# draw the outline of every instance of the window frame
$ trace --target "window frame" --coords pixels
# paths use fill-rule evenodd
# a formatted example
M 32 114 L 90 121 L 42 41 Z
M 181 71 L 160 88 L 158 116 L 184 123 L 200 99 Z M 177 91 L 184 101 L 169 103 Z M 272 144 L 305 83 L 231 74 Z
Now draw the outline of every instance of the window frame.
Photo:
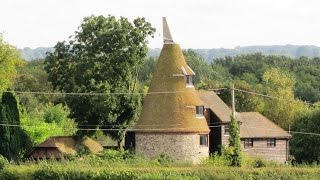
M 186 79 L 186 85 L 189 86 L 194 86 L 193 79 L 193 75 L 185 75 Z M 191 81 L 191 82 L 190 83 L 190 81 Z
M 208 147 L 209 143 L 209 141 L 208 134 L 199 134 L 199 142 L 200 140 L 199 144 L 200 146 L 204 146 Z
M 199 105 L 201 106 L 196 106 L 196 111 L 195 109 L 196 113 L 195 111 L 196 117 L 204 117 L 204 112 L 205 108 L 204 110 L 204 105 Z M 200 112 L 201 109 L 197 109 L 200 108 L 202 108 L 202 110 L 200 114 L 199 115 L 198 110 Z
M 230 134 L 230 124 L 225 124 L 224 127 L 224 134 L 225 136 L 229 136 Z M 227 131 L 225 130 L 228 129 Z
M 253 148 L 253 138 L 245 138 L 244 141 L 244 148 Z
M 276 146 L 276 138 L 268 138 L 267 141 L 267 147 L 270 148 L 275 148 Z

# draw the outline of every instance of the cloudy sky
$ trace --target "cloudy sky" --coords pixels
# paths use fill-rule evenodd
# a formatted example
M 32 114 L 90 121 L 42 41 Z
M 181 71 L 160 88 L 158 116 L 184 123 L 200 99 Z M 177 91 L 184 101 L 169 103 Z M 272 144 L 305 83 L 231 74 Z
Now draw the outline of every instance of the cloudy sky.
M 59 41 L 65 40 L 74 33 L 84 17 L 92 14 L 97 15 L 111 15 L 128 17 L 131 20 L 138 16 L 144 17 L 156 27 L 157 31 L 155 38 L 149 40 L 149 46 L 153 48 L 162 46 L 161 28 L 161 17 L 166 16 L 175 41 L 180 43 L 183 48 L 232 48 L 236 46 L 261 45 L 283 45 L 287 44 L 306 45 L 315 45 L 320 46 L 320 1 L 314 0 L 1 0 L 0 7 L 0 31 L 3 35 L 5 40 L 18 48 L 29 47 L 33 48 L 41 46 L 53 46 Z

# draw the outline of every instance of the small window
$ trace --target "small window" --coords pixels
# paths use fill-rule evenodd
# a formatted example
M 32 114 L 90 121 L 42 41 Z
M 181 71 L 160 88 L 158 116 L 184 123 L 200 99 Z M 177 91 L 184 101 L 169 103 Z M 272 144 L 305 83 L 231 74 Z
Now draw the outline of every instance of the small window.
M 186 75 L 186 82 L 187 86 L 193 86 L 193 76 L 191 75 Z
M 253 146 L 253 139 L 245 139 L 244 142 L 244 148 L 252 148 Z
M 201 117 L 204 116 L 204 106 L 196 106 L 196 115 L 197 117 Z
M 270 148 L 276 147 L 276 139 L 272 138 L 274 139 L 267 139 L 267 147 Z
M 208 146 L 208 135 L 200 135 L 200 145 L 207 146 Z
M 224 125 L 224 135 L 229 135 L 230 131 L 230 125 L 228 124 L 226 125 Z

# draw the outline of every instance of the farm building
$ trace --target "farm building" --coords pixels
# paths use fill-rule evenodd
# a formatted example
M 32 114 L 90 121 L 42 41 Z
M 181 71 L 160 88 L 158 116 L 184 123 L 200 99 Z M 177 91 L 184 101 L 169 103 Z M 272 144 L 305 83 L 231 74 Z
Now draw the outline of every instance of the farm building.
M 179 45 L 173 41 L 165 17 L 163 20 L 164 44 L 159 59 L 154 72 L 148 92 L 144 100 L 143 108 L 140 118 L 132 129 L 128 130 L 125 143 L 126 148 L 133 148 L 137 154 L 151 158 L 164 154 L 169 156 L 173 159 L 180 161 L 190 161 L 196 163 L 200 162 L 204 158 L 209 157 L 209 153 L 220 152 L 222 145 L 229 145 L 229 131 L 230 117 L 232 113 L 231 109 L 212 91 L 196 91 L 193 85 L 193 77 L 196 75 L 186 62 Z M 236 118 L 239 122 L 240 128 L 240 135 L 243 152 L 251 156 L 255 156 L 284 163 L 288 160 L 289 142 L 291 135 L 282 129 L 258 112 L 244 112 L 242 113 L 236 113 Z
M 239 122 L 241 143 L 243 152 L 250 156 L 259 157 L 283 163 L 288 160 L 289 152 L 289 140 L 291 135 L 258 112 L 243 112 L 239 113 L 236 113 L 236 117 Z M 210 152 L 219 151 L 222 145 L 228 145 L 229 141 L 229 132 L 230 116 L 232 113 L 231 109 L 212 91 L 198 91 L 198 94 L 204 103 L 206 116 L 207 120 L 210 124 Z
M 141 115 L 136 124 L 128 134 L 130 138 L 131 145 L 135 147 L 135 152 L 140 155 L 151 158 L 164 154 L 169 156 L 174 159 L 180 161 L 191 161 L 196 163 L 209 156 L 208 135 L 210 130 L 204 115 L 204 105 L 198 96 L 193 85 L 193 78 L 195 74 L 191 68 L 187 64 L 178 43 L 173 42 L 167 23 L 165 18 L 163 19 L 164 37 L 164 44 L 149 87 L 148 93 L 145 98 Z
M 28 157 L 32 159 L 49 159 L 53 158 L 58 159 L 64 158 L 67 155 L 75 155 L 80 148 L 83 148 L 93 153 L 97 153 L 102 151 L 103 147 L 97 142 L 90 138 L 86 138 L 80 142 L 79 143 L 74 140 L 72 136 L 53 136 L 55 137 L 50 137 L 40 144 L 35 147 L 29 154 Z

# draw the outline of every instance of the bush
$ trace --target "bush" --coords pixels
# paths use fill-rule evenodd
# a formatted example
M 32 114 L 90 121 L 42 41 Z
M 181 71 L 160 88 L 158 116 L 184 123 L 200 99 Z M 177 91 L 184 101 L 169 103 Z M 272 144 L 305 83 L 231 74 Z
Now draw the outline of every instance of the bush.
M 4 157 L 1 155 L 0 156 L 0 170 L 5 169 L 9 164 L 8 160 Z
M 223 155 L 219 155 L 218 152 L 213 153 L 215 154 L 211 154 L 210 158 L 203 161 L 203 164 L 208 165 L 212 165 L 216 167 L 221 167 L 230 166 L 231 162 L 230 161 L 227 157 Z
M 264 160 L 260 158 L 257 159 L 256 158 L 253 162 L 253 167 L 259 168 L 262 167 L 266 167 L 266 163 L 267 165 L 266 160 Z
M 0 171 L 0 180 L 17 180 L 21 179 L 17 173 L 5 170 L 1 170 L 3 171 Z
M 113 161 L 111 162 L 116 162 L 123 161 L 125 158 L 125 154 L 129 152 L 125 151 L 122 151 L 112 150 L 106 150 L 101 154 L 97 156 L 101 157 L 104 160 Z
M 155 159 L 156 164 L 163 165 L 167 165 L 173 162 L 173 161 L 169 156 L 165 154 L 161 154 L 160 156 Z

